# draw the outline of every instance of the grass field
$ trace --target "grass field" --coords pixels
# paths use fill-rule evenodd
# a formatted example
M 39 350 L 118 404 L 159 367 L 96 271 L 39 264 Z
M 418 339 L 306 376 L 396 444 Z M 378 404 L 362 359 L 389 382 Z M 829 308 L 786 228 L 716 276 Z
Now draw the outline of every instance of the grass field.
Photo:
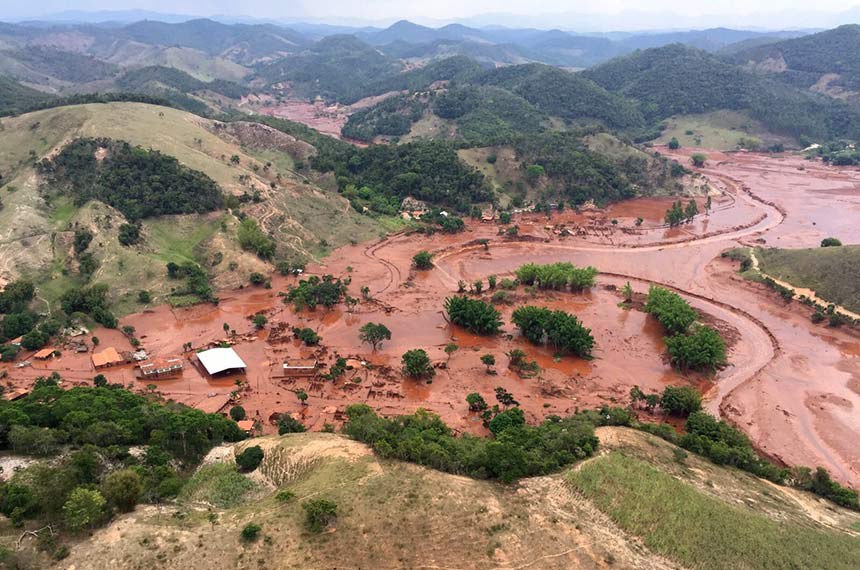
M 614 452 L 593 460 L 568 475 L 571 485 L 589 499 L 623 529 L 641 538 L 646 546 L 656 553 L 667 556 L 690 568 L 709 570 L 722 570 L 728 568 L 744 568 L 761 570 L 799 568 L 853 569 L 860 567 L 860 541 L 857 537 L 809 525 L 803 525 L 767 518 L 751 508 L 729 503 L 708 495 L 639 459 Z
M 822 299 L 841 305 L 854 312 L 860 312 L 860 246 L 849 246 L 791 250 L 783 249 L 757 249 L 756 253 L 762 271 L 798 287 L 812 289 Z
M 664 145 L 676 137 L 682 146 L 691 147 L 699 147 L 718 150 L 737 150 L 739 138 L 745 137 L 758 139 L 764 147 L 780 142 L 787 146 L 796 146 L 795 142 L 788 138 L 774 135 L 768 132 L 758 122 L 741 112 L 723 110 L 703 114 L 679 116 L 670 118 L 665 121 L 667 128 L 655 142 Z

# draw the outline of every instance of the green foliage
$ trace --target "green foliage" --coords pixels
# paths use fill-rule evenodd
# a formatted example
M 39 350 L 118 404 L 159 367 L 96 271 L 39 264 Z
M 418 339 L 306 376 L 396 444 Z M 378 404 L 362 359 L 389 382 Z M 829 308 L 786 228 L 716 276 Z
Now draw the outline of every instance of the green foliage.
M 538 426 L 508 425 L 493 438 L 467 436 L 455 437 L 439 417 L 422 409 L 414 414 L 397 416 L 389 419 L 379 417 L 369 406 L 358 404 L 347 407 L 348 420 L 344 426 L 344 432 L 351 437 L 371 445 L 379 456 L 415 462 L 436 469 L 483 479 L 497 479 L 508 482 L 524 477 L 549 473 L 592 454 L 596 449 L 598 444 L 593 425 L 586 416 L 573 416 L 563 419 L 553 415 Z M 516 412 L 508 417 L 515 418 Z
M 67 526 L 73 530 L 78 531 L 88 528 L 91 528 L 101 521 L 105 515 L 104 509 L 106 505 L 106 499 L 97 491 L 80 487 L 73 490 L 63 507 L 64 520 Z
M 492 305 L 477 299 L 471 299 L 465 296 L 455 296 L 446 299 L 444 306 L 448 319 L 453 323 L 479 335 L 492 335 L 498 333 L 502 323 L 500 314 Z
M 412 261 L 416 269 L 423 270 L 427 270 L 433 268 L 432 256 L 429 252 L 422 250 L 413 256 Z
M 525 426 L 525 418 L 523 410 L 519 407 L 515 407 L 496 414 L 489 423 L 488 427 L 491 433 L 497 437 L 507 430 L 512 429 L 519 429 Z
M 290 415 L 291 414 L 283 413 L 278 416 L 278 434 L 282 435 L 290 433 L 300 433 L 306 431 L 306 427 Z
M 421 118 L 425 107 L 417 98 L 407 95 L 402 95 L 394 97 L 390 97 L 373 106 L 358 110 L 350 115 L 341 132 L 344 137 L 370 142 L 379 135 L 396 137 L 407 134 L 411 129 L 412 124 Z
M 276 249 L 276 242 L 262 230 L 258 225 L 256 221 L 250 218 L 246 218 L 240 222 L 237 232 L 237 236 L 240 246 L 245 250 L 255 252 L 261 259 L 268 260 L 274 257 Z
M 42 105 L 48 105 L 55 98 L 48 94 L 25 86 L 5 76 L 0 78 L 0 116 L 26 112 L 26 111 L 35 106 Z
M 238 422 L 244 420 L 246 417 L 246 411 L 241 405 L 237 405 L 230 408 L 229 415 L 231 419 Z
M 107 298 L 108 286 L 104 284 L 97 284 L 89 287 L 68 289 L 60 298 L 61 307 L 66 314 L 70 314 L 78 312 L 88 314 L 97 322 L 108 328 L 116 328 L 118 322 L 116 318 L 107 308 Z
M 305 526 L 310 532 L 317 533 L 321 532 L 337 519 L 337 504 L 329 500 L 320 498 L 307 501 L 302 506 L 305 511 Z
M 118 209 L 130 220 L 171 214 L 204 213 L 220 208 L 222 204 L 222 196 L 218 185 L 204 174 L 181 165 L 175 158 L 164 155 L 157 151 L 143 149 L 122 141 L 81 138 L 69 144 L 51 160 L 45 159 L 39 163 L 39 171 L 61 191 L 73 196 L 78 205 L 90 200 L 99 200 Z M 95 157 L 100 149 L 106 149 L 106 156 L 101 161 Z
M 291 502 L 296 496 L 294 492 L 285 489 L 281 489 L 276 493 L 275 497 L 279 502 L 284 503 Z
M 128 512 L 132 511 L 138 502 L 144 487 L 142 476 L 136 471 L 128 468 L 115 471 L 106 476 L 101 487 L 101 491 L 108 503 L 114 506 L 121 512 Z
M 837 247 L 842 246 L 842 243 L 838 238 L 829 237 L 822 240 L 820 246 L 823 247 Z
M 709 326 L 697 325 L 689 333 L 676 335 L 665 339 L 672 364 L 682 369 L 713 370 L 726 363 L 726 348 L 725 343 L 717 330 Z
M 684 299 L 678 294 L 658 286 L 650 286 L 645 311 L 655 316 L 670 335 L 685 333 L 696 319 L 696 313 Z
M 134 224 L 124 223 L 119 226 L 118 240 L 121 245 L 126 246 L 136 245 L 141 240 L 140 229 L 141 229 L 139 224 Z
M 264 453 L 261 447 L 258 445 L 256 446 L 252 446 L 247 448 L 240 453 L 236 455 L 235 460 L 240 471 L 245 472 L 250 472 L 256 470 L 264 458 Z
M 261 313 L 253 315 L 252 320 L 255 328 L 262 329 L 268 322 L 267 317 Z
M 701 153 L 693 153 L 690 158 L 693 165 L 700 168 L 704 166 L 707 160 L 707 156 Z
M 691 199 L 685 208 L 680 200 L 674 201 L 671 207 L 666 212 L 664 219 L 666 224 L 667 224 L 671 227 L 674 227 L 686 222 L 691 222 L 698 213 L 698 207 L 695 201 Z
M 171 296 L 180 297 L 186 295 L 192 295 L 201 301 L 206 302 L 217 302 L 217 297 L 214 296 L 214 292 L 209 282 L 208 277 L 204 269 L 199 265 L 188 260 L 180 265 L 170 261 L 166 265 L 167 274 L 171 279 L 186 278 L 186 283 L 185 287 L 174 289 Z
M 660 402 L 661 408 L 668 414 L 685 417 L 700 410 L 702 399 L 700 394 L 695 388 L 688 386 L 667 386 L 664 390 Z
M 359 338 L 361 342 L 370 344 L 375 351 L 384 340 L 391 340 L 391 332 L 384 324 L 368 322 L 359 329 Z
M 321 280 L 318 276 L 312 276 L 305 280 L 301 280 L 297 286 L 291 286 L 285 298 L 286 302 L 292 302 L 297 310 L 301 310 L 305 308 L 312 310 L 318 305 L 330 308 L 340 303 L 347 290 L 346 285 L 341 280 L 330 275 L 324 275 Z
M 560 310 L 552 310 L 544 307 L 528 306 L 523 306 L 516 309 L 512 315 L 512 321 L 529 341 L 535 344 L 549 343 L 559 354 L 571 354 L 584 358 L 590 358 L 594 343 L 591 330 L 583 326 L 577 317 Z
M 571 291 L 581 291 L 592 287 L 598 271 L 593 267 L 579 268 L 568 262 L 558 262 L 547 264 L 539 264 L 529 263 L 519 267 L 515 272 L 518 282 L 527 285 L 535 285 L 542 289 L 565 290 L 569 287 Z
M 423 349 L 414 349 L 406 352 L 402 355 L 403 372 L 408 377 L 416 379 L 432 377 L 436 373 L 427 354 Z
M 87 249 L 94 236 L 90 230 L 85 228 L 77 228 L 74 232 L 73 248 L 76 255 L 79 255 Z
M 843 486 L 832 480 L 828 471 L 820 466 L 813 471 L 807 468 L 800 467 L 792 470 L 791 477 L 793 486 L 813 493 L 829 500 L 836 504 L 860 512 L 860 502 L 857 491 Z
M 259 272 L 252 272 L 249 276 L 249 282 L 253 285 L 262 285 L 266 280 L 265 275 Z
M 241 537 L 243 541 L 248 542 L 252 542 L 257 540 L 262 529 L 261 525 L 254 523 L 247 523 L 243 528 L 241 532 Z
M 312 329 L 307 327 L 301 328 L 295 327 L 293 330 L 293 335 L 308 346 L 314 346 L 318 345 L 322 338 Z
M 475 412 L 482 412 L 488 408 L 488 406 L 484 398 L 480 394 L 476 393 L 471 393 L 466 396 L 466 401 L 468 404 L 470 411 Z
M 676 150 L 680 148 L 680 144 L 676 137 L 672 137 L 672 139 L 668 142 L 667 147 L 672 150 Z
M 204 502 L 211 504 L 218 508 L 224 509 L 234 507 L 240 504 L 254 487 L 254 483 L 248 478 L 238 472 L 235 466 L 225 463 L 215 463 L 201 466 L 182 488 L 180 497 L 183 501 Z

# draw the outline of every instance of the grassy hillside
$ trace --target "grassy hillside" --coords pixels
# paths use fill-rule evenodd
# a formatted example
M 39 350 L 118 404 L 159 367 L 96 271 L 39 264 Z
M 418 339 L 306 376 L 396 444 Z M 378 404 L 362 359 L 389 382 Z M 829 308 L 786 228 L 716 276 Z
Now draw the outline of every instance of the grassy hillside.
M 336 568 L 348 560 L 351 567 L 427 567 L 652 568 L 656 569 L 744 567 L 743 561 L 756 561 L 756 568 L 818 567 L 852 568 L 860 555 L 856 535 L 860 516 L 692 456 L 678 460 L 673 446 L 651 436 L 622 428 L 600 428 L 598 432 L 605 454 L 567 472 L 506 485 L 450 475 L 398 461 L 378 459 L 366 446 L 334 434 L 299 434 L 255 439 L 210 455 L 217 464 L 202 468 L 174 505 L 158 508 L 142 506 L 73 546 L 65 563 L 80 568 L 183 568 L 198 565 L 250 568 L 264 561 L 266 567 Z M 326 499 L 337 504 L 337 518 L 327 531 L 317 535 L 305 529 L 303 504 L 312 499 Z M 233 453 L 254 444 L 265 449 L 261 468 L 242 482 L 219 460 L 231 465 Z M 660 515 L 636 527 L 616 512 L 615 502 L 625 509 Z M 257 541 L 242 541 L 239 532 L 250 522 L 262 527 Z M 667 526 L 671 524 L 673 549 L 664 548 Z M 761 548 L 765 538 L 792 540 Z M 278 491 L 289 491 L 293 498 L 277 500 Z
M 822 299 L 841 305 L 854 312 L 860 312 L 860 246 L 849 246 L 791 250 L 783 249 L 757 249 L 756 253 L 762 271 L 799 287 L 811 289 Z
M 349 242 L 376 237 L 382 227 L 373 219 L 348 210 L 348 202 L 332 192 L 319 189 L 289 169 L 291 151 L 304 160 L 312 149 L 279 132 L 260 126 L 242 136 L 215 127 L 216 123 L 175 109 L 135 103 L 111 103 L 55 108 L 1 120 L 0 167 L 5 185 L 0 191 L 4 206 L 0 214 L 0 275 L 7 280 L 23 274 L 35 279 L 51 302 L 76 279 L 74 271 L 70 271 L 69 249 L 74 225 L 88 228 L 95 234 L 93 253 L 101 265 L 91 281 L 108 283 L 120 313 L 133 308 L 137 290 L 144 284 L 157 296 L 171 289 L 164 270 L 165 262 L 195 260 L 208 270 L 216 285 L 229 286 L 245 282 L 249 272 L 265 269 L 264 262 L 240 250 L 235 237 L 237 220 L 222 211 L 196 216 L 150 218 L 143 221 L 143 243 L 134 247 L 122 247 L 117 240 L 118 227 L 124 220 L 121 213 L 94 202 L 77 209 L 70 200 L 54 199 L 47 203 L 40 190 L 42 182 L 32 167 L 35 158 L 43 157 L 78 137 L 106 137 L 157 150 L 178 159 L 184 166 L 205 173 L 227 194 L 239 197 L 257 192 L 262 200 L 244 205 L 242 209 L 276 237 L 278 258 L 312 257 L 325 253 L 321 240 L 333 247 Z M 259 141 L 268 141 L 272 150 L 262 150 Z M 266 161 L 278 166 L 264 169 Z M 239 266 L 229 271 L 231 261 Z M 238 164 L 230 160 L 235 154 Z
M 791 145 L 792 141 L 790 137 L 774 135 L 757 120 L 752 118 L 747 112 L 739 111 L 720 110 L 699 114 L 673 116 L 663 121 L 664 128 L 661 134 L 654 142 L 661 144 L 666 144 L 675 137 L 683 147 L 700 147 L 721 150 L 736 150 L 740 145 L 741 139 L 745 139 L 745 144 L 756 140 L 762 149 L 776 144 Z

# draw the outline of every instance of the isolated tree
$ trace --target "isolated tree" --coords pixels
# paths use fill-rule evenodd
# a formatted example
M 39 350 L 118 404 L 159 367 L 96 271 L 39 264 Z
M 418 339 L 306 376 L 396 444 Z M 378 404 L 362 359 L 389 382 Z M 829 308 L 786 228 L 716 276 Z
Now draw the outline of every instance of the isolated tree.
M 306 427 L 300 422 L 287 413 L 281 413 L 278 418 L 278 434 L 282 435 L 290 433 L 300 433 L 306 431 Z
M 700 153 L 696 153 L 691 156 L 691 161 L 694 166 L 699 167 L 703 167 L 706 163 L 708 157 L 704 154 Z
M 264 458 L 264 453 L 262 449 L 258 444 L 247 448 L 240 453 L 235 458 L 236 464 L 240 471 L 245 472 L 250 472 L 256 470 Z
M 242 406 L 236 405 L 231 408 L 229 412 L 230 417 L 235 421 L 243 421 L 246 417 L 246 411 Z
M 471 393 L 466 396 L 466 400 L 469 406 L 469 410 L 473 412 L 481 412 L 487 409 L 488 406 L 485 400 L 480 394 L 476 393 Z
M 634 292 L 632 287 L 629 281 L 622 287 L 622 295 L 625 303 L 629 303 L 632 301 Z
M 823 247 L 837 247 L 842 246 L 842 242 L 838 239 L 833 237 L 829 237 L 822 240 L 820 246 Z
M 368 322 L 359 329 L 359 338 L 362 342 L 370 344 L 374 351 L 380 346 L 383 341 L 391 339 L 391 332 L 384 324 Z
M 702 399 L 700 394 L 695 388 L 688 386 L 667 386 L 664 391 L 660 400 L 660 406 L 667 414 L 685 417 L 700 410 Z
M 308 395 L 304 390 L 300 389 L 295 392 L 297 398 L 302 406 L 305 406 L 308 399 Z
M 432 256 L 429 252 L 425 251 L 421 251 L 416 254 L 412 257 L 413 264 L 416 269 L 423 270 L 427 270 L 433 268 Z
M 520 404 L 514 399 L 512 394 L 507 391 L 502 387 L 495 387 L 495 396 L 498 402 L 506 408 L 510 406 L 516 406 Z
M 359 301 L 355 298 L 345 294 L 344 301 L 347 308 L 348 313 L 352 313 Z
M 260 329 L 264 327 L 268 322 L 268 320 L 266 316 L 260 313 L 253 315 L 252 321 L 256 329 Z
M 679 149 L 681 145 L 676 137 L 672 137 L 668 143 L 667 145 L 669 149 L 674 150 L 675 150 Z
M 314 499 L 307 502 L 302 505 L 305 512 L 305 526 L 311 533 L 319 533 L 331 524 L 337 517 L 337 504 L 332 501 L 324 499 Z
M 483 355 L 480 357 L 481 361 L 487 368 L 487 373 L 490 373 L 492 369 L 496 362 L 494 355 L 488 353 Z
M 435 371 L 427 353 L 422 349 L 412 349 L 402 355 L 403 372 L 406 376 L 415 379 L 428 378 L 434 376 Z
M 106 500 L 99 491 L 77 486 L 70 494 L 67 500 L 62 507 L 64 520 L 67 526 L 74 531 L 79 531 L 84 529 L 91 528 L 101 521 L 104 516 L 104 509 L 106 504 Z
M 454 343 L 449 343 L 445 346 L 444 351 L 447 356 L 447 361 L 449 362 L 451 357 L 455 351 L 456 352 L 459 348 L 458 345 Z

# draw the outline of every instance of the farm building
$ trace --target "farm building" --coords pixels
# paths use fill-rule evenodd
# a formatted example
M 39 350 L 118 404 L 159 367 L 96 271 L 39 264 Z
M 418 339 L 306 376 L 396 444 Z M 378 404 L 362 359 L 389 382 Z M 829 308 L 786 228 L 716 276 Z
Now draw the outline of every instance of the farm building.
M 140 373 L 143 378 L 160 378 L 172 376 L 180 374 L 183 368 L 183 362 L 181 358 L 175 357 L 170 358 L 158 359 L 148 362 L 144 362 L 139 365 Z
M 97 353 L 93 353 L 92 360 L 93 365 L 96 369 L 105 368 L 125 363 L 125 360 L 114 347 L 108 347 L 102 351 Z
M 246 368 L 246 364 L 232 348 L 215 348 L 200 352 L 197 355 L 198 361 L 210 376 L 234 373 L 244 373 Z
M 33 354 L 32 358 L 39 360 L 46 360 L 54 356 L 56 349 L 52 348 L 44 348 Z
M 253 432 L 255 427 L 253 420 L 241 420 L 237 422 L 239 429 L 247 433 Z
M 317 374 L 318 366 L 317 360 L 313 359 L 289 359 L 284 362 L 282 368 L 283 372 L 283 376 L 314 376 Z

